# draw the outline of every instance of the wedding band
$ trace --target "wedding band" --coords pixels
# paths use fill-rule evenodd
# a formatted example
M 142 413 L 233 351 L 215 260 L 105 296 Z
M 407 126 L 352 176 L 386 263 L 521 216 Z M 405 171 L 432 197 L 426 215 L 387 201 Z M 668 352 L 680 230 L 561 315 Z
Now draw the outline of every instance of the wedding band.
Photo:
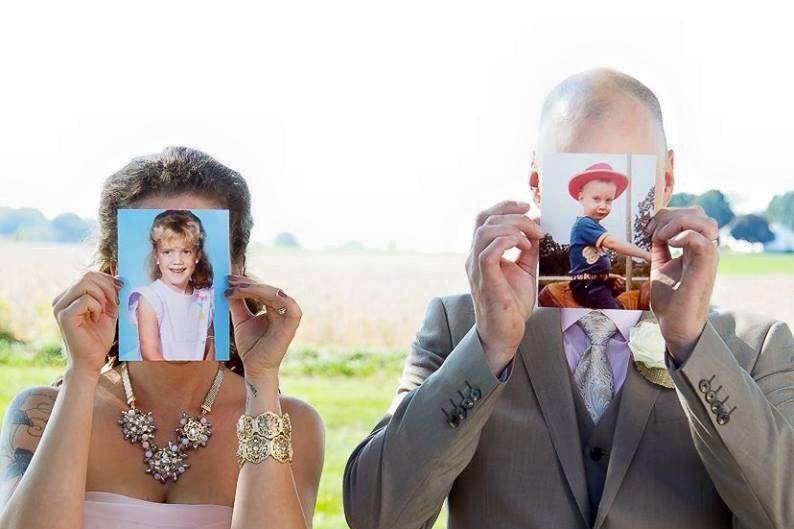
M 277 314 L 283 316 L 285 315 L 287 311 L 287 307 L 280 307 L 276 309 Z

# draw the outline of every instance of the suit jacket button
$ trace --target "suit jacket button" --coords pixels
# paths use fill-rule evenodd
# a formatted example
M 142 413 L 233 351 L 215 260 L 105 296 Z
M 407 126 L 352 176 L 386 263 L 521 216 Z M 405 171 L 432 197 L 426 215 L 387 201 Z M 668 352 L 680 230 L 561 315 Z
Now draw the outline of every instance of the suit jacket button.
M 469 396 L 473 402 L 475 402 L 481 398 L 481 392 L 479 388 L 474 388 L 470 390 Z
M 714 402 L 716 398 L 716 393 L 713 391 L 707 391 L 705 394 L 705 400 L 710 403 Z
M 472 409 L 474 405 L 474 401 L 470 398 L 466 398 L 461 402 L 461 406 L 466 409 Z
M 596 461 L 600 461 L 604 454 L 604 451 L 599 447 L 592 447 L 589 452 L 589 456 L 591 460 Z
M 723 412 L 723 408 L 720 402 L 716 402 L 711 405 L 711 412 L 715 414 L 719 414 Z
M 449 415 L 448 423 L 450 427 L 455 428 L 460 424 L 460 416 L 456 413 L 453 410 L 453 413 Z
M 722 425 L 724 425 L 728 423 L 730 419 L 730 415 L 729 414 L 724 412 L 721 412 L 717 415 L 716 420 L 717 424 Z
M 711 387 L 710 383 L 707 379 L 702 379 L 699 383 L 698 388 L 699 386 L 699 390 L 703 393 L 710 391 Z

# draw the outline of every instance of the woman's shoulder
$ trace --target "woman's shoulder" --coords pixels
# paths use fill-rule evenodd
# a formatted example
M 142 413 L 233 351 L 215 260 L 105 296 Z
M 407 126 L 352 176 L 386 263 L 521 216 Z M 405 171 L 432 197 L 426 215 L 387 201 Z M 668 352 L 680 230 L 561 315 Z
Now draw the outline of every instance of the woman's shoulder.
M 43 386 L 35 386 L 23 389 L 14 396 L 10 402 L 6 410 L 6 415 L 28 407 L 34 405 L 38 410 L 47 411 L 47 404 L 53 404 L 59 393 L 59 387 L 53 385 Z M 48 410 L 51 411 L 51 405 Z
M 281 395 L 279 400 L 284 413 L 288 413 L 293 424 L 302 424 L 314 430 L 324 430 L 324 424 L 318 411 L 309 403 L 299 398 L 293 396 Z

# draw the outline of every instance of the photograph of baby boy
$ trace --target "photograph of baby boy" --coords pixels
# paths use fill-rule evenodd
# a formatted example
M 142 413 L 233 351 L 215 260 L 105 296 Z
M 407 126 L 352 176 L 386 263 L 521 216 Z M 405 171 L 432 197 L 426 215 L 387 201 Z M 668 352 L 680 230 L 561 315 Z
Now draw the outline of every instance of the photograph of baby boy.
M 177 210 L 119 209 L 118 214 L 119 274 L 125 285 L 120 292 L 119 344 L 120 360 L 156 360 L 177 361 L 200 360 L 229 360 L 229 329 L 228 304 L 222 293 L 227 287 L 225 278 L 229 273 L 229 210 Z
M 543 156 L 540 171 L 540 190 L 542 195 L 541 224 L 547 234 L 540 246 L 538 305 L 548 307 L 632 310 L 648 310 L 650 301 L 650 259 L 651 239 L 643 230 L 654 213 L 656 157 L 652 155 L 577 153 L 548 153 Z

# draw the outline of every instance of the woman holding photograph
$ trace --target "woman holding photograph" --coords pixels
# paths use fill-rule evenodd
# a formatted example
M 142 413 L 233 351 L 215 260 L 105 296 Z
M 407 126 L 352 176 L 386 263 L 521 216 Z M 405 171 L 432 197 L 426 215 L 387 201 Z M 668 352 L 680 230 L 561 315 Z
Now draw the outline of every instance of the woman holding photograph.
M 109 178 L 103 188 L 99 216 L 98 270 L 86 273 L 54 300 L 54 310 L 63 338 L 69 363 L 59 386 L 32 388 L 17 395 L 7 409 L 0 448 L 0 525 L 3 529 L 190 528 L 210 529 L 311 528 L 324 453 L 323 424 L 315 410 L 305 402 L 279 394 L 279 367 L 302 317 L 298 304 L 280 289 L 260 282 L 245 274 L 245 255 L 252 225 L 248 187 L 241 176 L 203 153 L 187 148 L 166 148 L 159 156 L 137 159 Z M 233 327 L 230 362 L 118 362 L 117 330 L 118 298 L 116 221 L 119 208 L 192 209 L 229 209 L 232 271 L 227 292 Z
M 136 288 L 129 297 L 127 307 L 138 330 L 138 350 L 131 352 L 131 357 L 146 360 L 214 360 L 213 319 L 213 303 L 214 295 L 212 266 L 204 248 L 206 233 L 198 216 L 188 210 L 166 210 L 155 217 L 150 230 L 149 239 L 152 246 L 148 264 L 150 284 Z

